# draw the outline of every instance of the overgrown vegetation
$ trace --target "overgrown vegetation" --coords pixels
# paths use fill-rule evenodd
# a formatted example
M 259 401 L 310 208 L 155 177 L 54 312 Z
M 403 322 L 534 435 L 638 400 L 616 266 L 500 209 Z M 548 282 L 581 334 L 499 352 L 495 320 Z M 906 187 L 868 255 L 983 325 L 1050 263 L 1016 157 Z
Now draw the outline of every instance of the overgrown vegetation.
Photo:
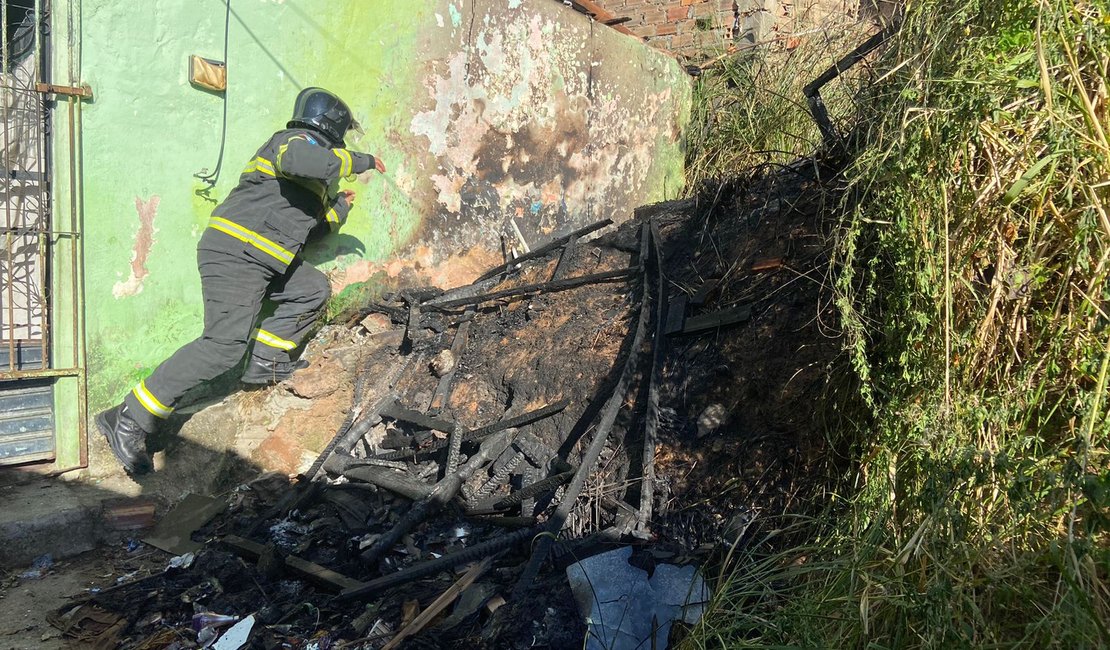
M 755 539 L 731 556 L 731 573 L 688 645 L 696 647 L 757 645 L 819 647 L 1094 647 L 1110 645 L 1110 396 L 1107 391 L 1110 348 L 1110 155 L 1107 76 L 1110 59 L 1110 6 L 1071 0 L 965 0 L 956 3 L 925 0 L 911 5 L 901 32 L 869 63 L 871 75 L 853 104 L 831 102 L 851 136 L 845 169 L 835 180 L 846 197 L 835 238 L 832 274 L 846 347 L 858 379 L 858 396 L 867 407 L 857 432 L 839 431 L 838 443 L 857 460 L 845 508 L 804 524 L 806 547 L 787 548 Z M 750 63 L 733 62 L 701 80 L 702 123 L 690 167 L 700 177 L 733 173 L 738 166 L 768 160 L 754 150 L 781 149 L 794 155 L 813 152 L 817 132 L 807 125 L 799 91 L 775 105 L 719 116 L 726 103 L 743 106 L 739 85 L 781 88 L 798 71 L 728 80 Z

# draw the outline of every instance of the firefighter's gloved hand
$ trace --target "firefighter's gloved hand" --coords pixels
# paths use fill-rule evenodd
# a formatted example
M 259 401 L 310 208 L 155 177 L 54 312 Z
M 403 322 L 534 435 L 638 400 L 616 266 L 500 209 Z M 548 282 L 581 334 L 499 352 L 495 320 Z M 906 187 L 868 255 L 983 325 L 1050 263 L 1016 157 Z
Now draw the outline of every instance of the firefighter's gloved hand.
M 342 190 L 338 193 L 338 197 L 344 200 L 347 206 L 353 206 L 355 201 L 356 193 L 354 190 L 346 189 L 347 190 Z
M 356 175 L 375 168 L 379 173 L 385 173 L 386 168 L 383 162 L 375 156 L 368 154 L 356 152 L 350 152 L 353 160 L 352 174 Z

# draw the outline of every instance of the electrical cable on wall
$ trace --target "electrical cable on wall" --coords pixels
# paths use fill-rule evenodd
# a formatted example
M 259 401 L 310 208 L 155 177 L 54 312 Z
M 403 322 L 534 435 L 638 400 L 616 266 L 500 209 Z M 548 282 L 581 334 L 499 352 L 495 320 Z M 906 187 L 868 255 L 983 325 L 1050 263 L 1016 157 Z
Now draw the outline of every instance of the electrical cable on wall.
M 221 171 L 226 142 L 228 103 L 227 92 L 225 89 L 223 101 L 223 111 L 220 144 L 217 163 L 213 172 L 208 173 L 206 167 L 193 176 L 204 182 L 211 188 L 215 186 Z M 225 67 L 227 64 L 230 17 L 230 0 L 224 0 L 226 5 L 223 60 Z

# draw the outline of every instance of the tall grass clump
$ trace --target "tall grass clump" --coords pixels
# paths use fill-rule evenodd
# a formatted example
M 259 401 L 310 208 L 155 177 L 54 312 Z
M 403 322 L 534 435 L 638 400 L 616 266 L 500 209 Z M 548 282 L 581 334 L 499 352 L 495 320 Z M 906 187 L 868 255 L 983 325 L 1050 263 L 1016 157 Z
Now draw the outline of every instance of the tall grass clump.
M 697 647 L 757 645 L 819 647 L 1110 647 L 1110 285 L 1110 154 L 1107 75 L 1110 62 L 1110 5 L 1072 0 L 924 0 L 911 4 L 901 31 L 873 63 L 876 77 L 862 92 L 847 124 L 848 164 L 838 181 L 848 198 L 834 245 L 837 298 L 845 339 L 868 415 L 866 434 L 854 436 L 849 449 L 858 463 L 844 510 L 813 525 L 805 549 L 752 544 L 732 563 L 733 571 L 689 645 Z
M 864 38 L 867 33 L 857 25 L 835 25 L 808 33 L 795 47 L 786 50 L 780 43 L 748 48 L 730 55 L 718 57 L 698 78 L 694 90 L 693 112 L 687 136 L 687 186 L 694 190 L 707 180 L 731 178 L 766 164 L 786 164 L 811 153 L 821 144 L 821 135 L 810 114 L 802 89 L 809 81 Z M 845 82 L 830 87 L 825 102 L 844 111 L 851 105 L 860 68 L 845 76 Z

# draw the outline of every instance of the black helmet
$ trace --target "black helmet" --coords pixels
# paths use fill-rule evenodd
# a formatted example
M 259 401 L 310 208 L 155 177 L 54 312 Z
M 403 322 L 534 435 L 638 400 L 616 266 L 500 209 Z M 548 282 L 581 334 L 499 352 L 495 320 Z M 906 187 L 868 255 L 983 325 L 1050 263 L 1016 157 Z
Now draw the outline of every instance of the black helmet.
M 353 117 L 349 108 L 339 97 L 322 88 L 310 87 L 301 91 L 296 99 L 292 119 L 287 123 L 288 128 L 300 127 L 312 129 L 321 133 L 327 137 L 331 146 L 345 146 L 344 139 L 348 130 L 352 128 L 358 130 L 359 126 Z

